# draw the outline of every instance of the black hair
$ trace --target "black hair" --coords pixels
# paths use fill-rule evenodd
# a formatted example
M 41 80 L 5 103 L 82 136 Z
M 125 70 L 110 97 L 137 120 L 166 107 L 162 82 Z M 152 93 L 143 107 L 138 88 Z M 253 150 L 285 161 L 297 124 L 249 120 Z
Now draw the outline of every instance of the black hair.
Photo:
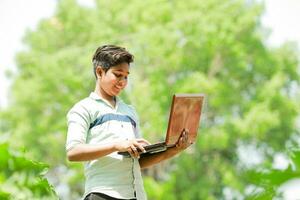
M 134 56 L 125 49 L 125 48 L 114 45 L 103 45 L 98 48 L 94 54 L 92 60 L 93 65 L 94 73 L 97 79 L 96 72 L 96 68 L 99 66 L 104 69 L 105 73 L 110 68 L 117 65 L 125 62 L 129 64 L 134 61 L 133 60 Z

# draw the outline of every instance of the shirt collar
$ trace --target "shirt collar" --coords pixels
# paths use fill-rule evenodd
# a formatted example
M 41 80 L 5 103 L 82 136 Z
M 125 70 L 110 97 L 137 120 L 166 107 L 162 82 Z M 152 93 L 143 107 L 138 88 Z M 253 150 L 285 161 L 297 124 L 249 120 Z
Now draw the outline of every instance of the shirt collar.
M 91 98 L 95 100 L 100 100 L 104 102 L 110 106 L 111 107 L 112 107 L 110 103 L 105 99 L 100 96 L 95 92 L 91 92 L 89 96 Z M 116 100 L 116 104 L 115 108 L 117 108 L 119 103 L 121 100 L 119 97 L 115 96 Z
M 89 96 L 90 97 L 95 100 L 103 100 L 103 98 L 99 96 L 96 92 L 91 92 Z

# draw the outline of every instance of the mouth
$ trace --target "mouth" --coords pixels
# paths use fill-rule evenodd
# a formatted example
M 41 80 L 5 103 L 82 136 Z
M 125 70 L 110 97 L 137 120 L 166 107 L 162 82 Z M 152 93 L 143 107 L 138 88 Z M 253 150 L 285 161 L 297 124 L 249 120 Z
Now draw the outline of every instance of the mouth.
M 118 91 L 121 91 L 122 89 L 122 87 L 115 86 L 114 88 Z

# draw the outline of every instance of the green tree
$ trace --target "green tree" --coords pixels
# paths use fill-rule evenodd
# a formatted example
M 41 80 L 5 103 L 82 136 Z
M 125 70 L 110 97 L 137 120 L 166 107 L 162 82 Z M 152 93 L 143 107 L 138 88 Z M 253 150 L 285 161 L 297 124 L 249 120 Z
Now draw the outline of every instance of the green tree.
M 274 169 L 270 167 L 266 168 L 266 167 L 258 169 L 248 170 L 245 175 L 248 179 L 250 183 L 253 183 L 256 187 L 252 194 L 249 194 L 246 199 L 253 199 L 257 200 L 272 199 L 277 196 L 282 195 L 279 192 L 279 187 L 288 181 L 300 177 L 300 149 L 295 149 L 290 152 L 290 163 L 288 167 L 284 170 Z
M 13 199 L 18 200 L 24 200 L 29 199 L 38 200 L 57 199 L 56 195 L 52 187 L 48 182 L 44 176 L 48 166 L 42 163 L 32 161 L 23 156 L 23 154 L 17 151 L 10 148 L 7 142 L 2 142 L 0 145 L 0 185 L 1 183 L 0 192 L 0 199 L 5 200 L 9 200 Z
M 154 142 L 164 136 L 172 93 L 203 93 L 207 96 L 197 143 L 179 157 L 168 163 L 147 171 L 154 178 L 146 177 L 145 185 L 150 199 L 226 199 L 225 191 L 229 190 L 236 196 L 247 196 L 246 190 L 250 183 L 243 173 L 243 169 L 248 167 L 239 158 L 237 148 L 254 145 L 263 158 L 262 166 L 270 166 L 275 153 L 284 151 L 300 135 L 294 124 L 300 108 L 295 104 L 300 97 L 296 89 L 299 85 L 298 63 L 295 48 L 288 44 L 278 48 L 271 48 L 265 45 L 266 31 L 259 22 L 264 7 L 255 1 L 231 0 L 220 1 L 216 0 L 202 1 L 196 0 L 182 1 L 176 0 L 172 1 L 158 0 L 145 1 L 133 0 L 129 3 L 124 1 L 107 1 L 97 0 L 94 8 L 86 8 L 77 4 L 75 0 L 61 0 L 58 5 L 57 10 L 53 17 L 41 21 L 37 30 L 27 32 L 24 42 L 29 49 L 18 54 L 18 72 L 14 79 L 10 107 L 3 113 L 4 131 L 9 133 L 15 142 L 11 145 L 26 148 L 29 156 L 50 164 L 52 169 L 67 165 L 72 173 L 60 174 L 59 181 L 70 185 L 74 194 L 82 188 L 82 177 L 80 165 L 65 163 L 64 146 L 66 131 L 65 115 L 72 105 L 80 99 L 87 96 L 94 88 L 94 79 L 90 60 L 93 52 L 100 44 L 111 43 L 127 47 L 136 56 L 128 88 L 122 95 L 125 100 L 135 105 L 139 113 L 144 136 Z

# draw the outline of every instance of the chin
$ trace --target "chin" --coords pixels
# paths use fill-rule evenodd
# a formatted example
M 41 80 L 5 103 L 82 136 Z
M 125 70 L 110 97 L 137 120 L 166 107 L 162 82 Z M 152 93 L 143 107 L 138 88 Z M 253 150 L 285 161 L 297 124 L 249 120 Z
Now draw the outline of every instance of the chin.
M 118 91 L 114 92 L 113 91 L 112 96 L 116 96 L 120 94 L 122 92 L 120 91 L 116 92 Z

